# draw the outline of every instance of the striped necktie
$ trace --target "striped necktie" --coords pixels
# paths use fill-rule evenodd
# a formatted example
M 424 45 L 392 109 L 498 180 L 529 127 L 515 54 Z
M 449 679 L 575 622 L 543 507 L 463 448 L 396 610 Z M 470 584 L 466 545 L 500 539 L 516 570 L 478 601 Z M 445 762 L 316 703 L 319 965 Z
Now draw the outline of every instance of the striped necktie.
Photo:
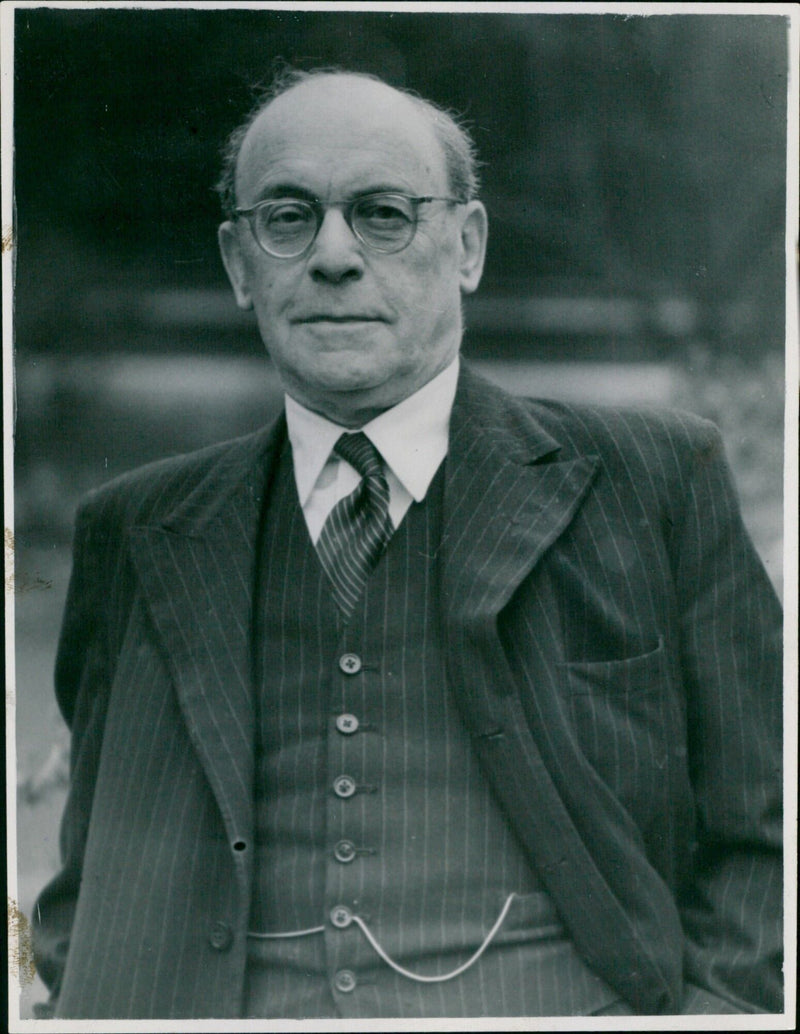
M 363 478 L 352 494 L 337 503 L 330 513 L 322 529 L 316 548 L 324 569 L 332 585 L 334 598 L 344 617 L 349 618 L 364 589 L 368 576 L 377 563 L 393 531 L 389 510 L 389 490 L 380 453 L 362 432 L 342 434 L 332 451 L 348 462 Z

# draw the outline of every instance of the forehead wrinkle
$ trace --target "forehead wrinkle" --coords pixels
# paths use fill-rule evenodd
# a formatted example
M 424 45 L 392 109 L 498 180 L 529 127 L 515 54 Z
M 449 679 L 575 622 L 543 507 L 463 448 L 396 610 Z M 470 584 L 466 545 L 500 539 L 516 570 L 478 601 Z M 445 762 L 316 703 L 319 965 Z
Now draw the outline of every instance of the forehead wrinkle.
M 402 168 L 385 153 L 377 153 L 374 157 L 359 150 L 342 148 L 342 160 L 334 161 L 329 153 L 322 151 L 314 157 L 303 151 L 300 158 L 282 156 L 271 159 L 266 157 L 266 166 L 252 185 L 249 174 L 256 164 L 252 157 L 236 190 L 242 204 L 252 204 L 267 198 L 279 196 L 301 196 L 323 200 L 348 200 L 365 194 L 379 192 L 394 192 L 416 194 L 438 193 L 430 166 L 416 162 L 408 162 Z

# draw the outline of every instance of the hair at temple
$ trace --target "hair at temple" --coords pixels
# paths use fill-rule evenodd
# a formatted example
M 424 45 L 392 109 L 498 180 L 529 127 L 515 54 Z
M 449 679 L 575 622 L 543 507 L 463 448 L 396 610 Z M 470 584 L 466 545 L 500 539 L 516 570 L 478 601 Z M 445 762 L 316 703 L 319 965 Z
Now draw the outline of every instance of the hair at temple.
M 224 218 L 234 218 L 237 205 L 235 189 L 236 169 L 241 146 L 249 129 L 262 112 L 277 98 L 299 84 L 309 80 L 329 76 L 345 75 L 377 82 L 384 82 L 380 77 L 367 73 L 353 72 L 337 67 L 325 67 L 307 71 L 282 66 L 267 87 L 259 92 L 255 103 L 246 117 L 230 134 L 222 149 L 222 171 L 215 188 L 220 197 Z M 464 202 L 474 199 L 479 189 L 478 162 L 475 144 L 459 117 L 455 114 L 407 89 L 392 87 L 412 101 L 429 120 L 444 151 L 448 176 L 448 188 L 455 199 Z

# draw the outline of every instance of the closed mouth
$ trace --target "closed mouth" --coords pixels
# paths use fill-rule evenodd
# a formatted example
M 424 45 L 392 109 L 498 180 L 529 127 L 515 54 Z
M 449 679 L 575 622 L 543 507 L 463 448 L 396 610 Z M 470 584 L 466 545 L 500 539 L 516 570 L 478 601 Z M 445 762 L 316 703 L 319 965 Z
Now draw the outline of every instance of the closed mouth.
M 381 318 L 375 316 L 352 314 L 343 315 L 325 314 L 319 314 L 300 318 L 296 322 L 307 323 L 319 323 L 323 322 L 336 323 L 367 322 L 382 322 Z

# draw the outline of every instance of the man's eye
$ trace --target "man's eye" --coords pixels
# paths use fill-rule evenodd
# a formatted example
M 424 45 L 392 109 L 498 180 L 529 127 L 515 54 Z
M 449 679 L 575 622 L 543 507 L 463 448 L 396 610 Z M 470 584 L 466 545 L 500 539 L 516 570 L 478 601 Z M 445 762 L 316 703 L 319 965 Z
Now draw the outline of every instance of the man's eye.
M 288 227 L 306 223 L 313 217 L 312 213 L 308 207 L 303 205 L 288 203 L 270 207 L 267 211 L 267 217 L 270 225 L 284 226 Z
M 410 221 L 410 213 L 400 204 L 383 200 L 377 200 L 360 204 L 359 209 L 360 217 L 376 224 L 385 223 L 398 223 Z

